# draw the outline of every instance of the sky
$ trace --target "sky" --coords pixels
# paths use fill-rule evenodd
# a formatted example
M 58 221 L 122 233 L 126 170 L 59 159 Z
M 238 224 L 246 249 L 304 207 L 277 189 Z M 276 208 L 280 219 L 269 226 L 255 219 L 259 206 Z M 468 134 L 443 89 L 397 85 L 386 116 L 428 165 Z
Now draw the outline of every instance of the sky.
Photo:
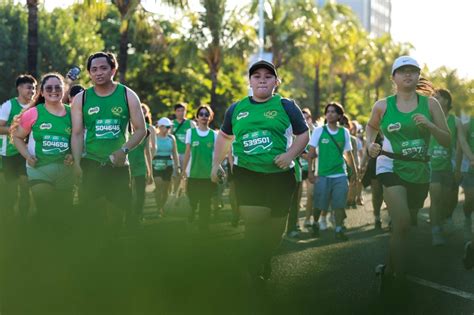
M 457 69 L 460 76 L 474 80 L 474 41 L 471 34 L 474 30 L 474 0 L 451 0 L 447 1 L 433 0 L 392 0 L 392 35 L 395 41 L 412 43 L 415 48 L 410 54 L 422 64 L 426 64 L 431 71 L 444 65 L 450 68 Z M 46 0 L 47 9 L 59 5 L 66 6 L 74 1 L 72 0 L 56 1 L 52 0 Z M 154 0 L 142 0 L 149 11 L 156 11 L 155 3 L 160 1 Z M 247 2 L 250 0 L 228 0 L 229 6 L 233 7 Z M 190 0 L 192 8 L 198 9 L 198 0 Z

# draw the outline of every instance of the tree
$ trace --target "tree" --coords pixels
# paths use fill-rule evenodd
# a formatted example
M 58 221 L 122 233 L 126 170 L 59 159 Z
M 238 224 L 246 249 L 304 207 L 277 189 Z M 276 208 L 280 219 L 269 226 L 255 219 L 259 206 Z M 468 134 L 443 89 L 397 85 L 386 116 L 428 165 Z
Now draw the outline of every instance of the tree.
M 38 73 L 37 72 L 37 66 L 38 44 L 38 10 L 39 0 L 27 0 L 28 16 L 28 30 L 27 65 L 28 72 L 32 75 L 36 77 Z

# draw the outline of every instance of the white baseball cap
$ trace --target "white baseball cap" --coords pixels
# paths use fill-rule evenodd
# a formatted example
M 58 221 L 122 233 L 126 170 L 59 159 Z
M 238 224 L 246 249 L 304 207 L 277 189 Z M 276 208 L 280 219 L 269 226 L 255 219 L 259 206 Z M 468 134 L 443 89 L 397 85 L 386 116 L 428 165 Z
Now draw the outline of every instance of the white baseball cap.
M 393 75 L 395 71 L 401 67 L 406 66 L 413 66 L 421 70 L 421 68 L 418 63 L 415 59 L 409 56 L 399 56 L 394 62 L 392 66 L 392 75 Z
M 158 119 L 157 125 L 158 127 L 160 126 L 164 126 L 168 127 L 172 126 L 172 124 L 171 120 L 165 117 Z

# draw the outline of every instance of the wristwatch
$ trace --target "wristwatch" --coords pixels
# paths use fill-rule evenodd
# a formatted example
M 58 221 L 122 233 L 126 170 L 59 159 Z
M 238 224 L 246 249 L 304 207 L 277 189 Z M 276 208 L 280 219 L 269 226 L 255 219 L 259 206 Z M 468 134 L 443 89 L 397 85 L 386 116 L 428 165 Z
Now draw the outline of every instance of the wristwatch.
M 125 153 L 126 154 L 128 154 L 130 150 L 130 149 L 124 146 L 125 147 L 121 147 L 121 151 Z

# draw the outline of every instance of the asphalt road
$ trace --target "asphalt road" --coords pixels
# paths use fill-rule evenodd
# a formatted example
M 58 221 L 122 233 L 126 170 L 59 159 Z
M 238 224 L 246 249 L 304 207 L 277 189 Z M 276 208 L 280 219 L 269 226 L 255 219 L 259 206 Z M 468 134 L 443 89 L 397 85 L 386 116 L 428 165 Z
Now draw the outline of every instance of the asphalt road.
M 86 226 L 75 232 L 68 233 L 46 230 L 31 223 L 21 227 L 15 223 L 3 224 L 0 233 L 0 300 L 1 314 L 229 314 L 423 314 L 474 314 L 474 271 L 465 271 L 460 263 L 463 252 L 461 203 L 455 213 L 455 230 L 448 237 L 448 244 L 443 247 L 432 247 L 426 207 L 419 213 L 419 225 L 412 230 L 410 249 L 410 299 L 405 303 L 388 304 L 377 294 L 374 266 L 384 261 L 388 243 L 387 212 L 383 211 L 384 231 L 375 231 L 372 226 L 373 219 L 367 195 L 366 205 L 355 210 L 348 210 L 347 228 L 350 241 L 342 243 L 335 242 L 332 230 L 324 231 L 319 239 L 313 239 L 309 233 L 303 233 L 301 239 L 285 239 L 273 262 L 273 273 L 264 290 L 256 292 L 248 283 L 241 251 L 243 226 L 235 228 L 230 225 L 230 210 L 226 206 L 213 220 L 210 234 L 201 235 L 195 225 L 187 223 L 185 210 L 181 209 L 170 210 L 165 218 L 155 218 L 152 196 L 149 191 L 146 207 L 146 220 L 140 228 L 122 232 L 118 239 L 107 239 L 105 231 Z

